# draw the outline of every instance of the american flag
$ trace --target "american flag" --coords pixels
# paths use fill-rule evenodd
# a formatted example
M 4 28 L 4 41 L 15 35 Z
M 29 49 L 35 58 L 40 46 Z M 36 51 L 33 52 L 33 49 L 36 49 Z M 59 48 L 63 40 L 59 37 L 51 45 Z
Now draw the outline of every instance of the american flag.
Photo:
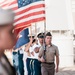
M 44 0 L 2 0 L 4 1 L 0 2 L 0 7 L 3 7 L 5 9 L 13 9 L 16 14 L 14 26 L 15 26 L 15 29 L 17 29 L 21 28 L 22 31 L 22 28 L 26 28 L 30 26 L 31 24 L 32 23 L 33 23 L 45 20 L 45 4 Z M 20 7 L 21 7 L 21 8 L 20 9 Z

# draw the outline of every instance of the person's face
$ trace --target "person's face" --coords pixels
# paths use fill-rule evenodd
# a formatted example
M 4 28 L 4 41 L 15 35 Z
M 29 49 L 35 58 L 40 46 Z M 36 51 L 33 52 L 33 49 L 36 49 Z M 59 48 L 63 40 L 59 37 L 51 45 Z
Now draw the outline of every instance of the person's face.
M 52 36 L 46 36 L 45 41 L 48 46 L 50 44 L 52 40 Z
M 38 38 L 40 43 L 43 43 L 44 42 L 44 38 Z
M 30 36 L 29 37 L 30 42 L 32 40 L 34 40 L 34 37 Z
M 4 27 L 2 27 L 2 29 L 0 31 L 0 48 L 3 49 L 10 49 L 15 45 L 16 41 L 16 36 L 13 31 L 13 25 L 8 25 Z

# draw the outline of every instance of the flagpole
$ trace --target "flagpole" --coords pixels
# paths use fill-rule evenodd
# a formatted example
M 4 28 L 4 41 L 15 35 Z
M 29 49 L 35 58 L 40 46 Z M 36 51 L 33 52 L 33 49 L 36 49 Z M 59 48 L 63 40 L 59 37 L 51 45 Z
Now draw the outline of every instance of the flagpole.
M 30 33 L 32 37 L 32 24 L 30 27 Z
M 29 33 L 31 36 L 32 39 L 32 25 L 31 23 L 30 29 L 30 33 Z M 29 51 L 27 52 L 28 56 L 30 56 L 30 52 Z
M 44 47 L 44 52 L 43 57 L 46 62 L 46 53 L 45 55 L 46 49 L 46 45 L 45 41 L 46 29 L 46 20 L 45 18 L 44 25 L 44 45 L 43 43 Z M 44 1 L 46 0 L 42 0 Z
M 46 35 L 45 31 L 46 33 L 46 20 L 45 18 L 44 25 L 44 32 Z M 46 13 L 45 11 L 45 15 L 46 17 Z M 43 0 L 44 2 L 46 1 L 44 0 Z
M 35 33 L 37 33 L 37 24 L 35 22 Z
M 37 23 L 35 23 L 35 38 L 37 38 Z
M 46 21 L 44 21 L 44 32 L 46 35 Z

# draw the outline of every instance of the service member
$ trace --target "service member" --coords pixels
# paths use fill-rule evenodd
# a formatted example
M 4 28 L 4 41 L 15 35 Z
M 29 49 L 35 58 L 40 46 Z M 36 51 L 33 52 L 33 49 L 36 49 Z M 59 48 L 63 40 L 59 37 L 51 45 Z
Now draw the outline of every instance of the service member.
M 53 44 L 52 44 L 51 40 L 52 42 L 52 36 L 50 32 L 48 32 L 45 37 L 45 45 L 40 48 L 39 57 L 39 59 L 37 60 L 41 61 L 41 69 L 42 75 L 54 75 L 55 71 L 55 63 L 54 65 L 55 58 L 56 56 L 56 72 L 58 72 L 59 64 L 59 54 L 58 47 Z
M 33 34 L 31 35 L 30 33 L 28 36 L 30 41 L 27 45 L 25 49 L 25 50 L 28 54 L 28 56 L 26 62 L 27 69 L 28 73 L 28 75 L 32 75 L 33 73 L 33 68 L 32 66 L 33 62 L 32 64 L 33 60 L 33 57 L 31 53 L 32 49 L 32 43 L 34 39 L 35 35 Z
M 44 41 L 44 33 L 40 33 L 37 35 L 38 41 L 38 45 L 41 46 L 43 45 Z

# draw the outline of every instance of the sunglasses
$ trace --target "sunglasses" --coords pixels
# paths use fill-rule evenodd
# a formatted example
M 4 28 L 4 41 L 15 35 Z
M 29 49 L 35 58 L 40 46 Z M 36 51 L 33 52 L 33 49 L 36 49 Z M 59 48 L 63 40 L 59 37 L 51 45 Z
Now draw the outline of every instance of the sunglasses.
M 30 39 L 31 37 L 34 38 L 34 36 L 29 36 Z

